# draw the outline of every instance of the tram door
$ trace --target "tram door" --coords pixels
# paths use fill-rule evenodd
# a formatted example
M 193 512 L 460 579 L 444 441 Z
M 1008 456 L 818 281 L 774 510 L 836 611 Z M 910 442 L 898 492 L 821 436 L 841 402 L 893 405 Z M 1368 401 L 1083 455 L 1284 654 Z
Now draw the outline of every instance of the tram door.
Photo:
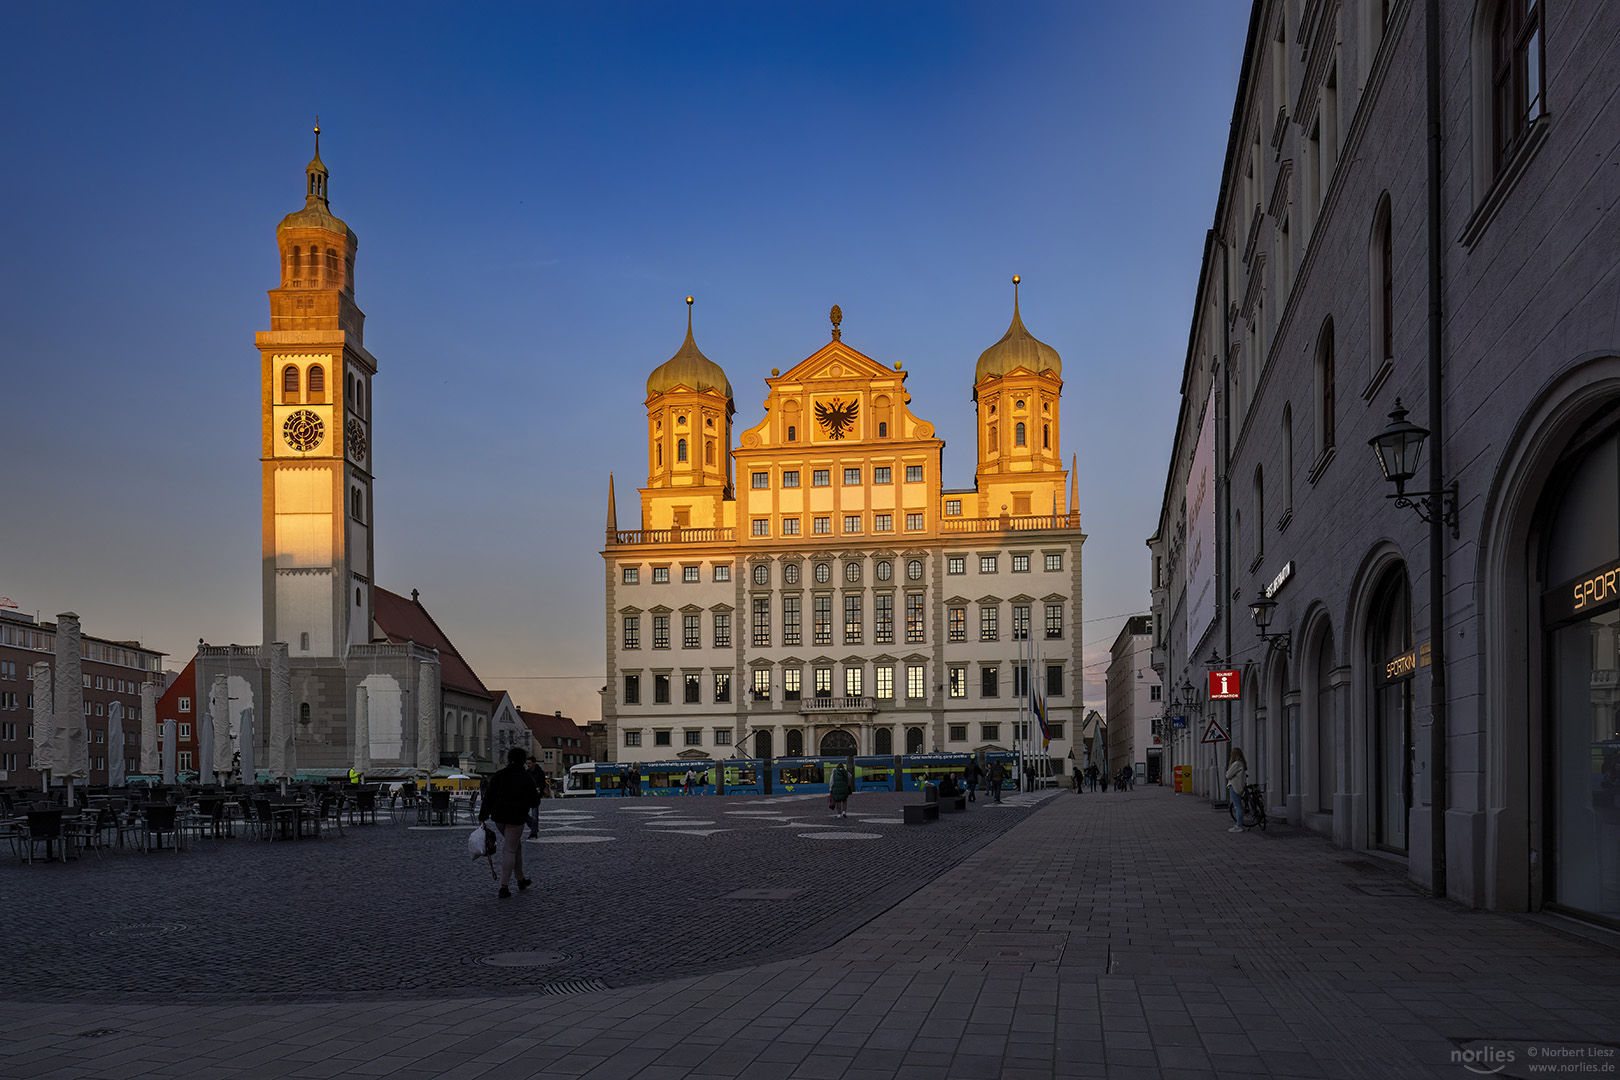
M 1412 801 L 1412 766 L 1413 750 L 1412 689 L 1418 661 L 1412 647 L 1408 583 L 1403 571 L 1390 575 L 1375 610 L 1370 653 L 1375 681 L 1373 708 L 1374 835 L 1377 846 L 1403 854 L 1409 847 L 1409 818 Z

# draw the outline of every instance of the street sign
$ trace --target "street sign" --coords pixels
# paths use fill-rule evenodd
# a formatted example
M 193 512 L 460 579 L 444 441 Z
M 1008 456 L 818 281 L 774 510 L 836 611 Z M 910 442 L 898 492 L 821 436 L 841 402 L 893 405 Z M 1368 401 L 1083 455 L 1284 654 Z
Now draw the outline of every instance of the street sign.
M 1171 718 L 1173 728 L 1178 729 L 1184 729 L 1188 727 L 1187 717 L 1183 715 L 1176 715 Z
M 1209 672 L 1209 696 L 1211 700 L 1235 700 L 1240 698 L 1240 676 L 1238 671 L 1234 670 Z
M 1204 732 L 1201 743 L 1210 744 L 1228 741 L 1228 735 L 1222 728 L 1218 720 L 1211 718 Z

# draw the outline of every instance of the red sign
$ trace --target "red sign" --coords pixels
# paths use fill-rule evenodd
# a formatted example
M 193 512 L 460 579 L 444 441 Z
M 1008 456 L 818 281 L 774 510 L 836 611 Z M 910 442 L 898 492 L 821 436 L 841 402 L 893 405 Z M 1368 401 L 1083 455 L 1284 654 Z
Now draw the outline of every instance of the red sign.
M 1240 683 L 1238 671 L 1210 671 L 1209 676 L 1209 696 L 1211 700 L 1235 700 L 1240 698 Z

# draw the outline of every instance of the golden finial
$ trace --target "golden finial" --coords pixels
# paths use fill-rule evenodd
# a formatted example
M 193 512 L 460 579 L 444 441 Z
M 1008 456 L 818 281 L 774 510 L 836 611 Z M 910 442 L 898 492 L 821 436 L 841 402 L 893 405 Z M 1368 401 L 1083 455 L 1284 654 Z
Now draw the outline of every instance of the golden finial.
M 1021 279 L 1019 275 L 1015 274 L 1012 279 L 1015 289 L 1015 315 L 1018 309 L 1018 296 L 1019 286 Z
M 315 156 L 319 157 L 319 137 L 320 133 L 319 118 L 317 114 L 313 130 L 315 138 Z
M 829 315 L 832 326 L 832 337 L 835 342 L 841 340 L 841 330 L 842 312 L 840 306 L 835 304 L 831 309 Z
M 689 295 L 686 299 L 686 303 L 688 307 L 688 336 L 690 339 L 692 332 L 692 308 L 694 301 L 693 296 Z

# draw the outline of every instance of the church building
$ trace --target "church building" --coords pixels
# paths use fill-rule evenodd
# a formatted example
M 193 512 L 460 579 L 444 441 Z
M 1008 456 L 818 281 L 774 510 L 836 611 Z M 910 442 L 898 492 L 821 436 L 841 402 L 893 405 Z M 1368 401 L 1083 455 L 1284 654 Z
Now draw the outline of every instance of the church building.
M 1006 334 L 979 357 L 971 391 L 977 414 L 977 464 L 972 488 L 945 488 L 943 446 L 931 423 L 912 414 L 902 365 L 886 366 L 841 340 L 841 309 L 833 307 L 831 341 L 787 370 L 771 369 L 763 419 L 734 437 L 734 391 L 723 369 L 699 350 L 690 326 L 677 354 L 650 374 L 646 386 L 647 479 L 635 528 L 620 529 L 610 477 L 605 559 L 607 685 L 603 694 L 604 760 L 962 752 L 1013 748 L 1026 678 L 1033 676 L 1049 707 L 1050 757 L 1067 760 L 1083 705 L 1080 521 L 1073 478 L 1061 465 L 1062 359 L 1025 327 L 1016 306 Z

